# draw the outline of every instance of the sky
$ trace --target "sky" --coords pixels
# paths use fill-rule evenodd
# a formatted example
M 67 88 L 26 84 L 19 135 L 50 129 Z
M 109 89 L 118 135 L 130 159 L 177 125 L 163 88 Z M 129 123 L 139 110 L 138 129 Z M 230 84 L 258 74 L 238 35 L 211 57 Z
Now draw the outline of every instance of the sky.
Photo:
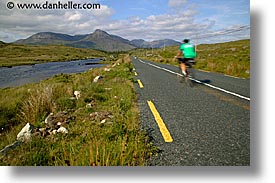
M 117 35 L 130 40 L 137 39 L 142 39 L 149 41 L 164 39 L 173 39 L 179 41 L 188 38 L 195 42 L 196 44 L 222 42 L 250 38 L 250 0 L 137 0 L 39 0 L 0 0 L 0 40 L 6 42 L 12 42 L 22 38 L 26 38 L 38 32 L 51 32 L 62 33 L 71 35 L 88 34 L 93 32 L 97 29 L 101 29 L 111 34 Z M 74 9 L 70 10 L 60 9 L 19 9 L 17 4 L 24 3 L 39 3 L 43 4 L 58 3 L 58 1 L 65 3 L 71 1 L 82 5 L 86 3 L 95 4 L 99 4 L 101 8 L 93 9 Z M 13 6 L 7 7 L 12 4 Z

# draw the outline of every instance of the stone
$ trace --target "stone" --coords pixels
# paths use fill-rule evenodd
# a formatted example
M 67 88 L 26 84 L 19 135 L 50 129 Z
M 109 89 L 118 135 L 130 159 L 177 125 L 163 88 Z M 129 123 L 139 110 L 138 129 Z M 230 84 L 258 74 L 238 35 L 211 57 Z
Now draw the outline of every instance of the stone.
M 66 133 L 67 135 L 68 131 L 65 127 L 61 127 L 56 131 L 59 133 L 64 133 L 62 134 Z
M 80 98 L 80 93 L 82 92 L 78 91 L 74 91 L 74 94 L 77 100 Z
M 92 104 L 90 103 L 88 104 L 86 104 L 86 108 L 92 108 Z
M 54 130 L 50 133 L 54 135 L 57 133 L 57 130 Z
M 22 142 L 17 140 L 14 142 L 14 143 L 7 146 L 0 151 L 0 154 L 4 154 L 9 152 L 7 151 L 9 151 L 20 145 Z
M 26 142 L 31 140 L 32 133 L 35 129 L 35 127 L 29 123 L 27 123 L 21 130 L 18 134 L 17 136 L 17 140 L 21 142 Z
M 46 119 L 45 118 L 45 123 L 47 127 L 53 128 L 57 128 L 58 126 L 58 128 L 62 125 L 68 124 L 70 121 L 75 119 L 75 116 L 71 116 L 67 111 L 61 111 L 56 114 L 50 113 Z
M 99 79 L 102 79 L 104 77 L 100 76 L 96 76 L 93 81 L 95 83 L 97 83 Z
M 44 123 L 50 126 L 54 125 L 53 122 L 54 124 L 54 120 L 55 116 L 54 118 L 54 113 L 50 113 L 46 118 L 44 122 L 46 122 Z
M 107 121 L 105 120 L 112 119 L 114 116 L 110 113 L 112 112 L 106 111 L 102 111 L 100 112 L 94 112 L 90 114 L 90 119 L 96 121 L 100 121 L 100 123 L 104 123 Z

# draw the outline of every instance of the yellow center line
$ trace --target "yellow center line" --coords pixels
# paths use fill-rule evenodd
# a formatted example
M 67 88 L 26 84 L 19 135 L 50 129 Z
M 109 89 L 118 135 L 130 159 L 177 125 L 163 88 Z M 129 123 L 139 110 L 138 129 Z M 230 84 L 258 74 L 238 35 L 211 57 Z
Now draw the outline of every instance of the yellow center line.
M 138 80 L 137 80 L 140 87 L 141 88 L 143 88 L 144 87 L 141 81 L 140 80 L 139 78 Z
M 166 126 L 161 117 L 152 101 L 147 101 L 148 104 L 150 108 L 159 127 L 161 133 L 166 143 L 167 142 L 173 142 L 173 140 L 170 134 L 170 133 L 166 127 Z

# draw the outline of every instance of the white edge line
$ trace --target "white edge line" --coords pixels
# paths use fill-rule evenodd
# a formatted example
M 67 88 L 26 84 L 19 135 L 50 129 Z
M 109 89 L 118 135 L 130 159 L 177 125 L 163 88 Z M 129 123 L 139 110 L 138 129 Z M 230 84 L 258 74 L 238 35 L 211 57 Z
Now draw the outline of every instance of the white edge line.
M 250 98 L 248 97 L 243 96 L 239 94 L 229 91 L 226 90 L 222 88 L 202 82 L 192 78 L 189 78 L 192 80 L 196 82 L 207 86 L 220 91 L 224 92 L 228 94 L 230 94 L 243 99 L 250 101 Z M 183 75 L 167 69 L 165 68 L 160 67 L 150 63 L 145 62 L 141 60 L 138 60 L 141 62 L 145 64 L 147 64 L 157 68 L 171 73 L 174 74 L 178 75 L 183 76 Z

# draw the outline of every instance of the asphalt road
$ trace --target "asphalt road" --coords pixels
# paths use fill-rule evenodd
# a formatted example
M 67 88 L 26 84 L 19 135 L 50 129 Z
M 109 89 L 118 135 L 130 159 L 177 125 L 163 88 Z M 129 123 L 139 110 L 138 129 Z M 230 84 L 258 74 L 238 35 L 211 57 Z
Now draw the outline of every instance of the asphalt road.
M 135 84 L 136 92 L 138 96 L 138 104 L 141 112 L 140 116 L 142 128 L 146 130 L 151 139 L 154 144 L 159 147 L 159 153 L 146 163 L 150 166 L 250 166 L 250 110 L 249 87 L 249 80 L 234 78 L 218 74 L 196 71 L 196 76 L 198 80 L 219 88 L 223 89 L 223 91 L 201 84 L 197 84 L 192 88 L 188 87 L 184 84 L 179 82 L 177 76 L 169 71 L 173 71 L 177 72 L 178 68 L 174 66 L 133 59 L 133 62 L 137 75 L 135 79 L 142 83 L 143 87 L 141 89 L 138 82 Z M 166 142 L 149 106 L 147 101 L 152 101 L 173 140 L 172 142 Z M 245 97 L 243 98 L 224 92 L 229 91 Z M 159 65 L 159 68 L 154 67 Z M 149 65 L 154 64 L 155 66 Z

